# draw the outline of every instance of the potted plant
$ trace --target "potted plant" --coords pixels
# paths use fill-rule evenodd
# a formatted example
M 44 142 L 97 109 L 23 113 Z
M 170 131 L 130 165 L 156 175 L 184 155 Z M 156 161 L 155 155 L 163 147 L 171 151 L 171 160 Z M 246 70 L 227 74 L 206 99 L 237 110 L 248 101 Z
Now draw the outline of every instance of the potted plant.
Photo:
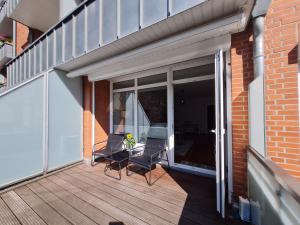
M 136 143 L 135 139 L 134 139 L 132 134 L 130 133 L 129 133 L 125 135 L 125 138 L 124 143 L 127 149 L 131 149 L 134 148 L 134 147 Z

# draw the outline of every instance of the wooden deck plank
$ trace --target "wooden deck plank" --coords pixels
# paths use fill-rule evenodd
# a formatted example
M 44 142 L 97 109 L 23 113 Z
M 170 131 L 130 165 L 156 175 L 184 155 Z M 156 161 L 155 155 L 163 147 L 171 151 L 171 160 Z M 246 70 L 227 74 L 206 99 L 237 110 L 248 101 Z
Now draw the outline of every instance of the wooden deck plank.
M 73 224 L 78 225 L 86 224 L 87 225 L 95 225 L 96 223 L 75 209 L 65 202 L 59 199 L 53 194 L 47 191 L 46 189 L 36 182 L 27 185 L 30 189 L 42 199 L 49 204 L 52 208 L 56 209 L 56 210 Z
M 66 202 L 74 208 L 78 210 L 94 221 L 99 224 L 108 224 L 114 222 L 118 222 L 117 220 L 91 205 L 85 201 L 82 200 L 68 191 L 60 187 L 50 180 L 51 176 L 50 177 L 41 181 L 40 182 L 41 185 L 49 191 L 53 193 L 59 198 Z
M 153 185 L 149 187 L 144 180 L 136 180 L 135 183 L 132 183 L 132 176 L 123 176 L 121 181 L 117 181 L 133 189 L 143 192 L 152 196 L 158 196 L 166 201 L 179 205 L 183 205 L 187 208 L 197 213 L 203 213 L 210 214 L 214 217 L 218 216 L 215 210 L 215 194 L 214 190 L 215 186 L 214 181 L 210 178 L 205 177 L 201 177 L 194 175 L 185 174 L 183 176 L 177 172 L 171 172 L 172 176 L 176 177 L 177 186 L 181 185 L 186 191 L 185 197 L 183 197 L 176 192 L 171 194 L 164 193 L 160 190 L 166 190 L 166 187 L 161 187 Z M 74 171 L 79 172 L 87 172 L 83 167 L 77 167 L 67 171 L 68 172 Z M 92 173 L 104 177 L 103 171 L 91 171 L 89 169 L 87 173 Z M 183 177 L 188 177 L 189 179 L 185 180 L 181 179 Z M 197 180 L 200 180 L 200 185 L 197 184 Z M 200 193 L 206 193 L 204 194 L 198 194 Z M 194 180 L 189 180 L 192 178 Z M 204 183 L 207 185 L 202 185 Z M 192 184 L 194 185 L 187 185 Z
M 163 199 L 165 195 L 166 196 L 173 199 L 178 199 L 175 201 L 181 202 L 181 203 L 185 201 L 187 197 L 187 193 L 183 194 L 184 193 L 179 193 L 175 191 L 171 190 L 167 188 L 162 188 L 154 184 L 155 185 L 150 186 L 144 181 L 146 180 L 140 180 L 130 179 L 133 177 L 127 177 L 124 173 L 124 176 L 122 176 L 122 180 L 118 182 L 131 188 L 138 191 L 145 193 L 151 193 L 156 192 L 156 195 L 160 195 Z M 75 168 L 73 170 L 65 171 L 68 173 L 73 173 L 82 174 L 90 173 L 96 175 L 104 175 L 102 170 L 98 171 L 88 171 L 83 169 Z
M 77 177 L 77 179 L 90 185 L 92 188 L 89 189 L 93 192 L 95 192 L 100 191 L 116 197 L 119 199 L 129 203 L 138 207 L 144 210 L 153 214 L 153 217 L 158 216 L 174 224 L 178 224 L 181 219 L 187 223 L 189 222 L 185 219 L 183 219 L 178 215 L 165 209 L 151 203 L 147 201 L 143 200 L 131 195 L 125 194 L 123 192 L 111 187 L 106 185 L 105 182 L 103 183 L 99 180 L 100 181 L 96 181 L 88 178 L 87 177 L 80 174 L 75 175 L 71 173 L 71 174 L 66 173 L 66 176 L 72 176 L 74 181 Z M 61 177 L 66 179 L 65 176 Z
M 119 183 L 123 184 L 130 188 L 137 191 L 142 192 L 146 194 L 150 194 L 154 197 L 161 198 L 168 202 L 176 205 L 181 206 L 185 204 L 186 196 L 183 198 L 179 195 L 176 193 L 172 194 L 174 195 L 165 194 L 167 193 L 162 193 L 152 189 L 146 184 L 148 186 L 141 186 L 140 183 L 136 182 L 137 183 L 128 182 L 128 178 L 132 178 L 130 177 L 124 176 L 121 178 L 123 178 Z M 75 169 L 71 171 L 74 171 L 79 172 L 79 173 L 84 171 L 77 169 L 78 170 Z M 103 173 L 104 172 L 97 173 L 96 171 L 97 174 L 105 176 Z M 70 171 L 69 171 L 67 172 L 72 172 Z M 91 171 L 88 172 L 91 173 Z
M 169 190 L 177 193 L 184 194 L 182 195 L 186 194 L 185 190 L 184 190 L 175 183 L 172 179 L 168 179 L 169 177 L 166 173 L 163 177 L 162 175 L 159 180 L 152 185 L 158 186 L 161 188 L 166 188 L 166 190 Z M 82 169 L 87 171 L 91 171 L 95 172 L 99 171 L 99 173 L 103 173 L 104 167 L 103 163 L 100 163 L 96 165 L 98 166 L 92 167 L 91 167 L 85 164 L 80 165 L 77 167 L 76 168 Z M 132 176 L 129 177 L 134 180 L 143 181 L 145 184 L 146 182 L 145 177 L 139 174 L 133 173 Z M 158 176 L 155 170 L 151 172 L 153 173 L 153 175 L 158 177 Z M 122 172 L 125 174 L 125 170 L 123 168 Z
M 168 193 L 161 191 L 166 189 L 166 187 L 162 187 L 156 186 L 154 185 L 150 186 L 143 180 L 136 180 L 133 182 L 132 176 L 125 176 L 127 175 L 123 176 L 121 181 L 117 181 L 120 183 L 134 190 L 136 190 L 155 197 L 164 199 L 166 201 L 174 204 L 180 206 L 182 206 L 186 204 L 186 200 L 188 196 L 188 192 L 184 195 L 175 191 L 171 193 Z M 78 168 L 74 168 L 71 170 L 66 171 L 69 173 L 73 171 L 75 172 L 82 173 L 86 172 L 95 174 L 104 177 L 108 177 L 103 174 L 103 171 L 90 171 L 82 170 Z M 198 196 L 194 196 L 193 201 L 197 202 L 199 200 L 203 200 L 203 196 L 202 199 L 199 194 Z M 202 192 L 198 188 L 197 193 Z
M 23 225 L 46 225 L 46 224 L 30 207 L 13 191 L 9 191 L 1 196 L 2 198 L 18 219 Z
M 116 180 L 103 174 L 104 164 L 98 164 L 93 167 L 85 163 L 56 173 L 32 182 L 14 188 L 0 196 L 0 225 L 43 224 L 76 224 L 98 224 L 119 225 L 123 224 L 144 225 L 148 224 L 167 225 L 182 224 L 187 225 L 198 224 L 223 225 L 244 224 L 238 221 L 222 220 L 215 210 L 215 184 L 213 179 L 170 170 L 165 173 L 164 169 L 159 166 L 153 170 L 154 178 L 164 174 L 154 185 L 148 186 L 143 175 L 135 173 L 131 176 L 126 176 L 125 169 L 122 170 L 122 180 Z
M 63 184 L 63 188 L 81 199 L 86 201 L 107 214 L 111 215 L 112 217 L 117 219 L 117 220 L 129 225 L 130 224 L 139 225 L 143 225 L 148 224 L 143 221 L 125 212 L 98 198 L 93 195 L 90 194 L 84 190 L 80 189 L 69 183 L 65 182 L 65 184 L 61 183 L 61 187 Z
M 56 183 L 62 184 L 62 181 L 63 180 L 64 180 L 66 184 L 71 184 L 86 191 L 91 194 L 114 206 L 115 207 L 120 209 L 131 215 L 140 219 L 149 224 L 158 225 L 171 225 L 171 223 L 164 219 L 160 217 L 156 216 L 150 212 L 149 212 L 143 208 L 137 207 L 136 205 L 130 204 L 130 202 L 125 201 L 117 197 L 109 192 L 104 191 L 96 188 L 86 182 L 85 183 L 86 179 L 81 180 L 84 177 L 80 177 L 80 182 L 78 179 L 67 175 L 63 175 L 65 176 L 60 176 L 56 178 L 53 178 L 53 182 L 58 182 Z M 59 178 L 63 179 L 62 180 L 60 180 Z
M 9 208 L 2 199 L 0 196 L 0 224 L 11 225 L 20 225 L 20 222 L 18 220 Z
M 201 221 L 206 224 L 215 224 L 222 221 L 216 217 L 212 217 L 208 216 L 203 213 L 201 213 L 201 211 L 196 213 L 192 211 L 185 207 L 185 205 L 181 206 L 175 205 L 171 203 L 164 201 L 165 200 L 158 197 L 156 199 L 154 196 L 147 194 L 142 193 L 121 184 L 121 182 L 112 179 L 100 173 L 95 174 L 92 172 L 88 172 L 90 173 L 85 173 L 84 176 L 91 178 L 94 182 L 98 181 L 102 183 L 102 185 L 107 185 L 113 188 L 117 189 L 125 194 L 131 195 L 136 197 L 142 200 L 148 201 L 150 203 L 176 214 L 180 216 L 183 214 L 185 218 L 187 218 L 190 220 L 194 221 L 196 223 L 200 221 Z M 183 211 L 184 209 L 184 214 L 182 213 Z M 66 173 L 68 173 L 67 170 Z
M 63 225 L 70 225 L 71 223 L 62 216 L 56 211 L 47 204 L 31 191 L 28 187 L 24 186 L 19 188 L 15 189 L 15 191 L 32 209 L 49 225 L 58 225 L 56 224 Z

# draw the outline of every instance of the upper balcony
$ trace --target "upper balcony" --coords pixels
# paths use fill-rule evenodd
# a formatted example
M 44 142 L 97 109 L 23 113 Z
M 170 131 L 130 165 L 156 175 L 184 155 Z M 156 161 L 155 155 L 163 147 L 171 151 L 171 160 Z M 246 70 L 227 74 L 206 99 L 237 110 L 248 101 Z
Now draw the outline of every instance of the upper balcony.
M 144 0 L 90 0 L 85 1 L 46 32 L 19 55 L 7 64 L 8 80 L 21 82 L 54 67 L 66 71 L 71 71 L 106 59 L 152 43 L 168 38 L 175 34 L 182 34 L 178 40 L 185 39 L 189 45 L 201 39 L 211 38 L 240 31 L 244 29 L 248 21 L 254 0 L 159 0 L 152 1 Z M 41 15 L 35 18 L 36 21 L 41 20 L 48 11 L 37 9 Z M 168 52 L 177 47 L 172 45 L 162 45 L 169 47 Z M 23 7 L 24 15 L 30 14 Z M 9 82 L 9 85 L 16 85 L 16 82 Z M 23 0 L 12 0 L 19 1 L 21 5 Z M 34 2 L 44 2 L 44 0 Z
M 13 35 L 13 21 L 12 19 L 8 17 L 8 4 L 6 0 L 1 0 L 0 3 L 0 34 L 3 35 L 10 37 Z
M 0 49 L 0 68 L 2 68 L 7 62 L 13 58 L 13 46 L 9 44 L 4 44 Z
M 59 8 L 60 0 L 21 0 L 7 0 L 8 8 L 8 16 L 13 19 L 30 27 L 44 32 L 46 31 L 56 23 L 59 21 L 60 16 L 60 12 Z

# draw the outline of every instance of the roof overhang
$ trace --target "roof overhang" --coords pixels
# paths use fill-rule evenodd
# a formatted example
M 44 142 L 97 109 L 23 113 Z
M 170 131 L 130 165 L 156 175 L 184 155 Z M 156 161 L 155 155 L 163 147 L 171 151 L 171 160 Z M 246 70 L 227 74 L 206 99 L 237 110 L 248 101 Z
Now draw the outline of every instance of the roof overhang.
M 230 34 L 243 31 L 247 25 L 253 8 L 254 0 L 207 0 L 202 3 L 150 26 L 101 47 L 89 53 L 58 66 L 57 68 L 68 72 L 67 77 L 75 77 L 85 75 L 89 75 L 89 80 L 96 80 L 105 79 L 130 73 L 159 66 L 162 64 L 174 63 L 180 60 L 186 60 L 202 56 L 214 51 L 216 46 L 224 47 L 222 40 L 230 40 Z M 116 70 L 110 70 L 113 66 Z

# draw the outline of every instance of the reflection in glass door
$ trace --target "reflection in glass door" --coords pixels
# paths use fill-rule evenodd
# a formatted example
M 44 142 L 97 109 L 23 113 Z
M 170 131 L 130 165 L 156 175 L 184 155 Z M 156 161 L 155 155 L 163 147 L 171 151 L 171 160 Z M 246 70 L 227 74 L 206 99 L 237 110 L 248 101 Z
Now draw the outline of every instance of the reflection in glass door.
M 117 92 L 113 94 L 113 133 L 115 134 L 119 134 L 134 133 L 134 92 L 132 91 L 127 91 L 125 92 Z
M 167 139 L 168 132 L 167 127 L 167 87 L 163 86 L 164 87 L 158 87 L 143 89 L 138 90 L 138 101 L 137 105 L 138 115 L 138 143 L 144 143 L 149 138 L 155 138 L 168 140 Z

